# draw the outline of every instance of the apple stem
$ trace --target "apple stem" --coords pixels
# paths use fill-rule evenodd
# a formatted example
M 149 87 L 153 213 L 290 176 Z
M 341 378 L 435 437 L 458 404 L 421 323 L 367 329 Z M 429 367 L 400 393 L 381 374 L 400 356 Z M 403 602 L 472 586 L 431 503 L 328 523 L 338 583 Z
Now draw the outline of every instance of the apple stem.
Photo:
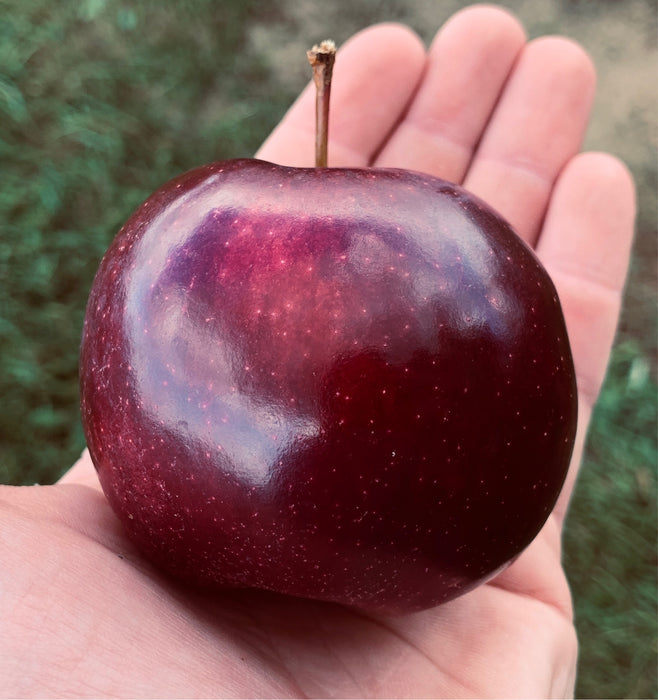
M 306 53 L 313 70 L 313 78 L 316 89 L 316 122 L 315 161 L 316 167 L 327 167 L 329 107 L 332 75 L 336 52 L 336 44 L 330 40 L 325 40 L 320 45 L 316 45 Z

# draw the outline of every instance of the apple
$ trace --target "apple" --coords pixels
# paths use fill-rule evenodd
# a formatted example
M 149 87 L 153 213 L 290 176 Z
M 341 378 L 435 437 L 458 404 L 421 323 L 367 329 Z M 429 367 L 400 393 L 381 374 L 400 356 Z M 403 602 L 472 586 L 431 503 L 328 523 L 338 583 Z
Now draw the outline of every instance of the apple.
M 82 420 L 90 453 L 106 496 L 134 543 L 154 563 L 185 582 L 209 588 L 247 587 L 338 603 L 392 615 L 432 607 L 469 591 L 507 566 L 535 538 L 554 506 L 567 472 L 575 437 L 577 405 L 573 363 L 561 308 L 554 286 L 538 259 L 501 216 L 460 186 L 406 170 L 326 168 L 328 102 L 334 46 L 308 52 L 318 90 L 316 168 L 290 168 L 252 159 L 211 163 L 175 178 L 149 197 L 121 229 L 103 259 L 91 289 L 84 324 L 80 362 Z
M 131 538 L 149 558 L 176 576 L 201 585 L 253 587 L 389 612 L 404 612 L 433 606 L 467 591 L 501 570 L 532 541 L 554 506 L 570 460 L 576 424 L 576 394 L 573 365 L 561 309 L 554 286 L 534 254 L 495 211 L 457 186 L 416 172 L 388 169 L 290 168 L 248 159 L 209 164 L 176 178 L 150 197 L 122 228 L 101 263 L 88 302 L 81 352 L 82 417 L 89 448 L 105 493 Z

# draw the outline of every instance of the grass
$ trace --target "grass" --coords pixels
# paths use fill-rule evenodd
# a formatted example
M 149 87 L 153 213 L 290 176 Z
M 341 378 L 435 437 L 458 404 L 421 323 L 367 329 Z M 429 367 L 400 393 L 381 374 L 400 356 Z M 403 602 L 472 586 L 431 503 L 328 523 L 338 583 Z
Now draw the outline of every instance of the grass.
M 565 565 L 574 594 L 577 626 L 581 645 L 579 688 L 578 697 L 655 697 L 658 689 L 656 666 L 657 617 L 656 612 L 657 571 L 656 536 L 657 529 L 656 488 L 656 385 L 650 376 L 650 366 L 635 343 L 629 341 L 616 346 L 605 386 L 596 409 L 589 438 L 589 445 L 565 531 Z
M 165 3 L 86 0 L 76 3 L 50 3 L 43 0 L 0 0 L 0 377 L 0 482 L 14 484 L 51 483 L 75 460 L 85 444 L 78 419 L 77 354 L 86 297 L 98 262 L 113 236 L 132 209 L 156 187 L 177 173 L 209 160 L 252 154 L 294 97 L 283 93 L 259 58 L 250 51 L 246 33 L 252 19 L 273 11 L 271 3 L 233 0 L 218 4 L 208 1 Z M 626 333 L 617 347 L 592 429 L 586 460 L 569 519 L 565 545 L 565 562 L 574 592 L 581 647 L 579 697 L 647 697 L 656 696 L 656 425 L 655 338 Z
M 4 399 L 0 430 L 0 480 L 6 483 L 52 482 L 81 451 L 84 441 L 77 418 L 77 352 L 85 301 L 96 267 L 114 234 L 136 205 L 158 186 L 176 174 L 207 161 L 252 153 L 286 108 L 292 96 L 273 94 L 268 87 L 267 68 L 245 53 L 243 32 L 251 13 L 261 8 L 259 2 L 223 2 L 221 14 L 210 10 L 212 2 L 178 3 L 175 20 L 161 5 L 144 3 L 139 11 L 122 4 L 97 0 L 57 4 L 13 1 L 0 3 L 0 64 L 6 72 L 0 78 L 0 160 L 3 164 L 0 193 L 0 393 Z

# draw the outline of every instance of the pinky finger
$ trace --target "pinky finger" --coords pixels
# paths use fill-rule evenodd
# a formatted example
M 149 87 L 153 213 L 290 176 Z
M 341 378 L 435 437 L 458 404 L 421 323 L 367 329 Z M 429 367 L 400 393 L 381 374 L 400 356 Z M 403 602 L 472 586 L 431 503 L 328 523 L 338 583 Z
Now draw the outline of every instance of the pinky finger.
M 580 396 L 579 431 L 574 462 L 576 467 L 583 444 L 588 422 L 603 381 L 618 322 L 632 243 L 635 214 L 635 191 L 632 177 L 624 165 L 613 156 L 602 153 L 585 153 L 574 157 L 564 169 L 555 187 L 537 248 L 537 253 L 555 283 L 563 308 L 573 354 Z M 567 502 L 575 477 L 573 472 L 563 495 L 563 501 Z

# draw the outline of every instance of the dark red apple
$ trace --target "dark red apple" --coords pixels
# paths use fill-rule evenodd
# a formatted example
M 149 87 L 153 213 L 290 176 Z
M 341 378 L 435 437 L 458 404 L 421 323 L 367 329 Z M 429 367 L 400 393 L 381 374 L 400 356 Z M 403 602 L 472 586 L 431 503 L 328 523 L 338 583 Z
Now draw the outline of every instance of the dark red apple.
M 203 585 L 253 587 L 395 613 L 430 607 L 468 591 L 506 566 L 535 537 L 554 506 L 569 464 L 576 424 L 576 394 L 573 365 L 561 309 L 553 284 L 533 253 L 492 209 L 455 185 L 410 171 L 366 169 L 292 169 L 254 160 L 236 160 L 201 167 L 168 183 L 141 206 L 119 233 L 102 261 L 89 298 L 81 354 L 82 415 L 89 448 L 105 493 L 131 538 L 156 563 L 182 579 Z

